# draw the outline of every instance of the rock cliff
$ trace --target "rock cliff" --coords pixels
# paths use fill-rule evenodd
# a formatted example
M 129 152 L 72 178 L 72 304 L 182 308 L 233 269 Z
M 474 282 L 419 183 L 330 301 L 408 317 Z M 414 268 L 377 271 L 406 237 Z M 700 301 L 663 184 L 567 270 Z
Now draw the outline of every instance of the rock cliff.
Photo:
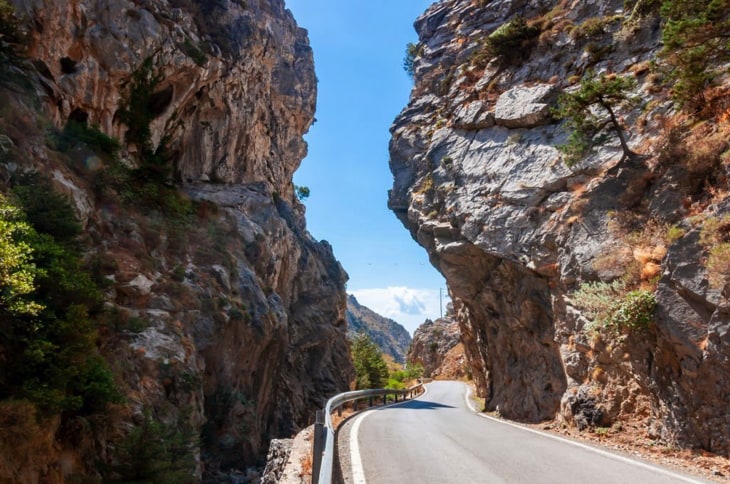
M 411 49 L 415 84 L 410 101 L 391 127 L 390 164 L 394 179 L 388 205 L 428 253 L 433 264 L 446 277 L 471 369 L 486 408 L 508 418 L 530 421 L 558 418 L 577 427 L 608 426 L 629 418 L 640 421 L 649 439 L 703 448 L 725 455 L 730 451 L 730 425 L 726 404 L 730 387 L 730 322 L 727 309 L 727 267 L 719 262 L 727 253 L 726 239 L 727 187 L 727 91 L 724 77 L 694 99 L 701 107 L 691 112 L 671 100 L 674 70 L 659 55 L 665 19 L 658 6 L 680 2 L 447 0 L 432 5 L 415 23 L 420 42 Z M 556 114 L 569 93 L 577 93 L 600 73 L 603 80 L 626 79 L 631 103 L 611 105 L 633 154 L 626 156 L 615 130 L 573 164 L 566 153 L 573 129 Z M 583 114 L 598 116 L 599 106 Z
M 171 465 L 190 460 L 196 478 L 218 482 L 225 474 L 261 464 L 271 437 L 289 437 L 306 425 L 330 395 L 347 390 L 354 375 L 346 335 L 346 275 L 326 242 L 315 241 L 305 229 L 304 208 L 295 196 L 291 177 L 307 150 L 302 137 L 313 121 L 317 85 L 309 41 L 281 0 L 209 1 L 186 0 L 58 1 L 12 0 L 24 38 L 21 59 L 0 58 L 2 70 L 0 128 L 0 191 L 16 190 L 23 173 L 36 171 L 71 202 L 83 227 L 84 260 L 104 292 L 104 308 L 90 315 L 98 328 L 96 346 L 111 368 L 123 399 L 105 410 L 88 415 L 64 414 L 48 420 L 47 432 L 36 435 L 21 465 L 12 452 L 13 441 L 3 442 L 0 480 L 60 482 L 67 478 L 138 479 L 156 481 L 163 458 L 157 454 L 155 466 L 143 467 L 145 438 L 161 441 L 171 453 L 173 436 L 184 441 L 170 457 Z M 135 465 L 150 472 L 143 476 L 129 470 Z
M 348 294 L 347 301 L 347 316 L 348 330 L 351 337 L 361 333 L 367 334 L 383 353 L 391 356 L 396 363 L 405 363 L 405 356 L 411 342 L 411 337 L 407 330 L 397 322 L 376 313 L 370 309 L 360 304 L 354 296 Z
M 417 364 L 423 367 L 425 377 L 448 379 L 459 379 L 467 376 L 467 368 L 463 346 L 460 342 L 460 336 L 459 323 L 453 319 L 446 317 L 434 321 L 428 320 L 418 327 L 414 334 L 413 340 L 407 355 L 408 364 Z

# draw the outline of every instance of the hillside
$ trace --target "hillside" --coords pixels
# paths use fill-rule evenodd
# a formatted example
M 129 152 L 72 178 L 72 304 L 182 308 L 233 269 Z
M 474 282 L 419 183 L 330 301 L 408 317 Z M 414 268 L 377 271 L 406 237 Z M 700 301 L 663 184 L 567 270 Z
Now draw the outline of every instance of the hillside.
M 724 37 L 730 12 L 728 2 L 646 1 L 581 2 L 577 1 L 445 0 L 434 4 L 414 23 L 420 39 L 407 50 L 406 65 L 415 77 L 411 99 L 391 127 L 390 164 L 394 180 L 388 204 L 446 279 L 474 379 L 488 411 L 498 410 L 503 417 L 531 422 L 554 419 L 579 429 L 635 424 L 651 442 L 700 448 L 727 456 L 730 442 L 726 403 L 730 397 L 730 320 L 728 316 L 729 190 L 727 174 L 730 92 L 725 66 L 730 57 Z
M 347 295 L 347 311 L 346 315 L 348 326 L 348 335 L 353 336 L 359 333 L 367 334 L 383 353 L 391 356 L 395 362 L 403 364 L 406 360 L 406 354 L 411 343 L 411 337 L 407 330 L 397 322 L 376 313 L 367 307 L 361 305 L 353 295 Z

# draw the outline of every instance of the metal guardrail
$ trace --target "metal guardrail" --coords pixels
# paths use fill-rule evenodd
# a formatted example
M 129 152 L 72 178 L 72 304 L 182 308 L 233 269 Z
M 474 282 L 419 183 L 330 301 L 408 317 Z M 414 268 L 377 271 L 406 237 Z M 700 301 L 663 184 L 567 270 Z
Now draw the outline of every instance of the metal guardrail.
M 387 404 L 387 397 L 393 395 L 397 403 L 399 395 L 403 397 L 403 401 L 423 392 L 423 382 L 409 388 L 401 390 L 385 389 L 378 389 L 354 391 L 339 394 L 329 399 L 324 409 L 317 412 L 314 433 L 312 471 L 312 483 L 325 484 L 331 484 L 334 464 L 334 455 L 335 429 L 332 422 L 332 413 L 346 403 L 353 401 L 368 399 L 370 408 L 375 397 L 383 397 L 383 404 Z

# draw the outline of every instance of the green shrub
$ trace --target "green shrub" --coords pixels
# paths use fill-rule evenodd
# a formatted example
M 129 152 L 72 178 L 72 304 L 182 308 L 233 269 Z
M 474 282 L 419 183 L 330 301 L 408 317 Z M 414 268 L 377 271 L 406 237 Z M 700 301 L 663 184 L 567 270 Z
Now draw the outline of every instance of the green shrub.
M 653 321 L 653 315 L 656 304 L 656 300 L 654 296 L 651 292 L 644 290 L 636 290 L 628 293 L 624 296 L 611 307 L 610 314 L 606 322 L 607 327 L 619 331 L 633 331 L 645 329 L 649 327 Z
M 662 37 L 663 45 L 661 55 L 669 68 L 668 74 L 673 83 L 673 93 L 676 100 L 684 106 L 693 110 L 701 108 L 705 104 L 704 91 L 726 72 L 724 65 L 730 60 L 730 45 L 727 41 L 727 33 L 730 29 L 730 0 L 663 0 L 661 8 L 661 15 L 665 21 Z
M 308 187 L 295 185 L 295 193 L 297 197 L 300 201 L 303 201 L 310 197 L 310 190 Z
M 389 389 L 400 390 L 405 388 L 405 386 L 403 382 L 396 379 L 390 378 L 389 378 L 385 387 Z
M 119 141 L 112 137 L 108 136 L 100 130 L 98 125 L 89 126 L 85 123 L 74 121 L 69 121 L 57 138 L 57 146 L 59 150 L 66 152 L 70 151 L 77 143 L 83 143 L 98 154 L 103 154 L 111 158 L 116 157 L 120 149 L 120 145 Z
M 422 55 L 422 46 L 419 47 L 418 44 L 408 43 L 406 47 L 406 52 L 403 61 L 403 68 L 407 73 L 412 80 L 415 74 L 415 61 L 418 56 Z
M 182 484 L 195 482 L 195 457 L 194 450 L 198 444 L 198 440 L 189 424 L 183 419 L 167 424 L 154 418 L 149 409 L 145 409 L 142 420 L 127 436 L 118 447 L 115 464 L 103 470 L 104 482 L 146 482 Z
M 617 280 L 610 283 L 599 281 L 582 283 L 577 290 L 572 294 L 571 299 L 575 305 L 586 312 L 586 316 L 597 321 L 604 321 L 607 319 L 611 309 L 617 300 L 625 291 L 625 284 Z
M 29 202 L 28 224 L 22 220 L 25 213 L 0 196 L 0 324 L 0 352 L 3 356 L 2 378 L 0 382 L 0 396 L 30 400 L 44 413 L 72 412 L 84 414 L 101 410 L 107 403 L 120 400 L 110 372 L 96 352 L 97 333 L 91 314 L 100 308 L 101 294 L 83 265 L 78 246 L 70 243 L 76 230 L 69 229 L 67 217 L 71 212 L 62 196 L 54 199 L 60 206 L 50 209 L 56 216 L 48 217 L 37 203 L 55 196 L 49 186 L 39 184 L 27 192 L 18 190 L 20 202 Z M 35 192 L 37 199 L 25 196 Z M 51 234 L 59 236 L 59 242 Z M 40 233 L 41 228 L 49 233 Z
M 71 206 L 68 199 L 54 190 L 49 180 L 36 172 L 31 172 L 17 175 L 13 180 L 13 193 L 19 201 L 28 220 L 32 224 L 36 231 L 50 235 L 59 243 L 68 244 L 75 242 L 81 232 L 81 227 Z
M 675 225 L 670 227 L 667 231 L 666 236 L 667 242 L 671 244 L 676 241 L 683 237 L 686 231 L 679 226 Z
M 645 290 L 637 290 L 626 292 L 626 285 L 618 280 L 611 283 L 599 282 L 583 283 L 571 298 L 575 305 L 586 312 L 586 316 L 593 320 L 598 326 L 617 332 L 642 330 L 650 326 L 653 320 L 653 314 L 656 304 L 655 296 L 650 292 Z
M 540 34 L 540 27 L 533 25 L 528 25 L 524 17 L 518 15 L 499 27 L 487 37 L 486 45 L 486 49 L 489 54 L 494 57 L 523 57 Z
M 606 17 L 592 17 L 587 19 L 582 23 L 573 28 L 570 33 L 570 37 L 574 40 L 579 40 L 599 37 L 605 33 L 605 28 L 608 22 Z

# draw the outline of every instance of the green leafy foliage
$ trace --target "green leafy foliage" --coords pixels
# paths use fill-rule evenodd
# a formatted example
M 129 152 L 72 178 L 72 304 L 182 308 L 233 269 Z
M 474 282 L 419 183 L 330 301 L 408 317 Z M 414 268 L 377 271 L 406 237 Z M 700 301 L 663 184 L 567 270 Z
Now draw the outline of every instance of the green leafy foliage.
M 295 193 L 297 197 L 300 201 L 304 201 L 305 200 L 310 196 L 310 190 L 308 187 L 304 186 L 299 186 L 295 185 Z
M 606 322 L 608 328 L 620 331 L 628 330 L 633 331 L 645 329 L 649 327 L 653 321 L 653 315 L 656 304 L 655 296 L 651 292 L 644 290 L 635 290 L 630 292 L 625 295 L 611 307 L 609 316 Z
M 127 96 L 117 112 L 119 118 L 128 128 L 125 137 L 127 142 L 137 147 L 139 155 L 139 168 L 130 170 L 116 162 L 111 172 L 103 175 L 109 184 L 116 186 L 122 197 L 126 202 L 154 210 L 158 210 L 179 221 L 187 219 L 192 213 L 192 204 L 171 184 L 172 168 L 167 147 L 169 139 L 165 136 L 155 148 L 152 141 L 151 123 L 159 113 L 161 100 L 165 96 L 155 91 L 163 77 L 161 73 L 156 67 L 153 57 L 148 57 L 133 74 L 128 89 Z
M 22 33 L 19 29 L 18 22 L 15 16 L 15 9 L 5 0 L 0 0 L 0 57 L 15 57 L 21 46 L 24 41 Z
M 669 75 L 674 82 L 673 91 L 676 100 L 686 107 L 695 108 L 701 107 L 705 103 L 704 90 L 715 82 L 725 71 L 724 64 L 730 61 L 730 44 L 727 39 L 730 28 L 730 0 L 663 0 L 660 12 L 665 21 L 662 37 L 664 45 L 661 55 L 670 68 Z
M 161 142 L 157 147 L 153 146 L 150 126 L 155 117 L 155 113 L 153 109 L 153 95 L 163 76 L 156 68 L 152 57 L 147 57 L 139 68 L 133 73 L 126 98 L 117 113 L 121 122 L 127 126 L 126 141 L 139 149 L 141 166 L 138 170 L 139 178 L 151 180 L 158 183 L 164 183 L 169 179 L 171 170 L 166 158 L 165 142 Z
M 23 221 L 21 211 L 11 204 L 0 194 L 0 315 L 3 319 L 17 317 L 22 315 L 33 316 L 43 309 L 42 305 L 34 301 L 26 299 L 26 296 L 35 290 L 35 280 L 38 270 L 32 260 L 33 249 L 27 240 L 32 231 L 31 227 Z
M 57 242 L 64 244 L 73 244 L 81 233 L 81 227 L 73 211 L 66 198 L 53 190 L 49 181 L 36 172 L 29 172 L 15 176 L 14 181 L 13 193 L 19 201 L 28 220 L 32 221 L 33 226 L 37 231 L 51 236 Z
M 422 365 L 413 363 L 409 363 L 407 367 L 401 370 L 397 370 L 392 372 L 389 378 L 397 381 L 401 383 L 405 383 L 423 377 L 424 369 Z
M 407 43 L 405 55 L 403 61 L 403 68 L 412 80 L 415 74 L 415 61 L 418 56 L 422 54 L 422 49 L 417 44 L 411 43 Z
M 4 355 L 0 375 L 0 397 L 26 399 L 34 403 L 45 413 L 72 412 L 87 414 L 103 409 L 107 403 L 121 400 L 111 372 L 96 352 L 97 335 L 91 314 L 100 308 L 101 294 L 82 264 L 76 239 L 80 229 L 66 200 L 54 192 L 48 182 L 36 176 L 26 176 L 15 181 L 14 193 L 21 205 L 28 204 L 27 213 L 4 198 L 0 198 L 0 339 L 0 354 Z
M 528 25 L 524 17 L 518 15 L 499 27 L 487 37 L 486 44 L 486 49 L 489 54 L 494 57 L 500 57 L 514 59 L 522 58 L 525 53 L 529 52 L 533 43 L 538 37 L 540 33 L 540 28 L 536 25 Z
M 583 283 L 571 298 L 576 306 L 580 307 L 596 324 L 611 331 L 619 332 L 640 330 L 649 327 L 653 320 L 653 314 L 656 304 L 655 297 L 651 292 L 644 290 L 627 291 L 626 284 L 620 281 L 608 283 L 598 281 Z
M 117 457 L 117 463 L 106 470 L 105 482 L 145 483 L 150 482 L 176 484 L 195 483 L 195 461 L 194 450 L 198 445 L 197 439 L 190 425 L 182 420 L 166 424 L 154 418 L 149 410 L 146 410 L 140 423 L 128 435 L 120 445 Z
M 356 389 L 382 388 L 387 384 L 389 374 L 387 365 L 380 350 L 367 334 L 360 333 L 351 340 L 351 351 L 356 372 Z
M 619 139 L 625 158 L 636 156 L 628 146 L 622 126 L 617 118 L 615 110 L 620 107 L 632 107 L 639 101 L 628 94 L 636 86 L 633 78 L 602 74 L 597 77 L 590 70 L 584 77 L 578 89 L 574 91 L 563 93 L 558 100 L 558 108 L 552 113 L 558 118 L 565 119 L 571 132 L 567 143 L 559 147 L 565 156 L 565 162 L 570 166 L 591 152 L 594 147 L 606 142 L 611 132 Z
M 85 123 L 71 120 L 66 125 L 61 133 L 57 136 L 57 145 L 59 150 L 66 152 L 73 148 L 78 143 L 83 143 L 98 154 L 103 154 L 111 158 L 116 157 L 120 149 L 120 145 L 118 140 L 103 133 L 98 126 L 90 126 Z

